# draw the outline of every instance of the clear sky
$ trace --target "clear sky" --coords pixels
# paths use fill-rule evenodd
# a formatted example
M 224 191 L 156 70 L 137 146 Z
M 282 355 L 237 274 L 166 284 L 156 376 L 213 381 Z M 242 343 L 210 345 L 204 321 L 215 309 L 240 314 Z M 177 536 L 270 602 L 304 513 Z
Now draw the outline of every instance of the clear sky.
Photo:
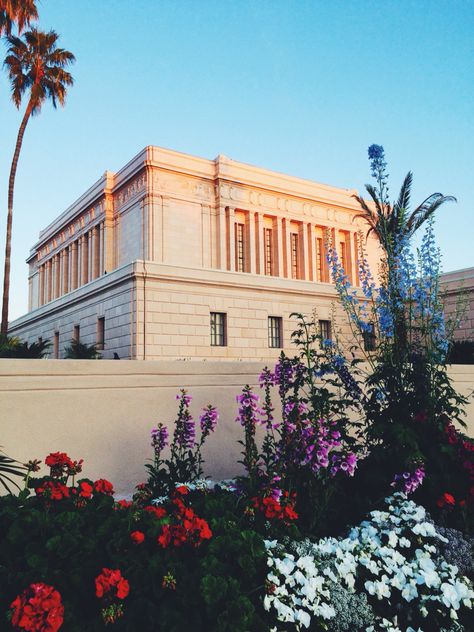
M 344 188 L 361 189 L 370 178 L 366 149 L 372 143 L 384 145 L 391 175 L 391 190 L 394 195 L 409 168 L 415 173 L 414 202 L 418 202 L 434 191 L 455 195 L 459 202 L 441 209 L 436 229 L 446 271 L 474 265 L 474 0 L 40 0 L 40 28 L 54 28 L 61 36 L 60 44 L 74 53 L 78 59 L 72 71 L 75 79 L 64 110 L 46 105 L 40 115 L 28 123 L 17 175 L 13 230 L 11 318 L 27 312 L 27 267 L 24 261 L 39 232 L 107 170 L 117 170 L 146 145 L 155 144 L 211 159 L 220 153 L 241 161 Z M 17 112 L 9 99 L 9 87 L 5 73 L 0 79 L 0 111 L 2 135 L 0 158 L 0 257 L 2 278 L 8 173 L 22 111 Z

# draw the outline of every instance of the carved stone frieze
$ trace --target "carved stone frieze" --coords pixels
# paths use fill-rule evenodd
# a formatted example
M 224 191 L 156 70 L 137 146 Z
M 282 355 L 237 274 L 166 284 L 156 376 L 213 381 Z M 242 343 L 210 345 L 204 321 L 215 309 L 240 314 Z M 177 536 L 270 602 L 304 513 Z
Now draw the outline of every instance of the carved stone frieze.
M 146 174 L 142 173 L 135 178 L 130 182 L 125 185 L 115 196 L 115 200 L 118 207 L 122 207 L 126 203 L 132 198 L 138 194 L 144 191 L 146 186 Z
M 201 181 L 196 182 L 194 179 L 183 177 L 155 173 L 153 176 L 153 184 L 155 192 L 160 193 L 166 192 L 171 195 L 174 193 L 178 195 L 184 195 L 187 197 L 196 197 L 200 199 L 209 201 L 213 193 L 213 186 L 209 183 Z

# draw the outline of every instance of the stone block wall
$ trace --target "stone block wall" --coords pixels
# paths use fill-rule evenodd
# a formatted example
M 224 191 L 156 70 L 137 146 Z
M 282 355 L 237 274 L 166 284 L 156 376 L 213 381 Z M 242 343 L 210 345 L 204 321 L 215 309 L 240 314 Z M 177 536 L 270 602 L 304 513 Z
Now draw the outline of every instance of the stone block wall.
M 161 420 L 171 428 L 177 409 L 175 396 L 183 386 L 193 398 L 191 412 L 197 419 L 202 407 L 211 402 L 219 409 L 220 419 L 217 430 L 208 443 L 204 454 L 207 474 L 217 479 L 232 477 L 240 472 L 239 460 L 241 448 L 237 441 L 242 438 L 242 428 L 235 421 L 237 406 L 235 397 L 246 383 L 258 388 L 258 376 L 264 364 L 260 362 L 218 362 L 212 361 L 128 362 L 72 360 L 0 360 L 0 409 L 2 413 L 2 445 L 5 452 L 23 462 L 35 458 L 43 459 L 51 451 L 67 451 L 71 457 L 85 459 L 84 474 L 92 478 L 104 477 L 111 480 L 119 494 L 129 494 L 136 484 L 146 479 L 144 463 L 152 457 L 150 430 Z M 468 396 L 474 388 L 474 366 L 452 366 L 450 374 L 457 389 Z M 474 437 L 474 401 L 471 397 L 467 412 L 467 433 Z

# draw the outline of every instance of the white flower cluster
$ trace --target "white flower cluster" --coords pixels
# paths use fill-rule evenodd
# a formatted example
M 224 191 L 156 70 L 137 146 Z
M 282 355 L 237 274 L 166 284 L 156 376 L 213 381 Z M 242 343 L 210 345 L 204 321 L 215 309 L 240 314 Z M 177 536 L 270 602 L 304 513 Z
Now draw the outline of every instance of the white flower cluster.
M 265 541 L 268 554 L 267 563 L 270 568 L 267 578 L 267 593 L 264 599 L 264 607 L 268 612 L 273 608 L 276 612 L 278 621 L 295 624 L 297 631 L 303 627 L 309 627 L 312 616 L 328 619 L 334 617 L 335 613 L 334 608 L 328 604 L 330 597 L 327 578 L 322 575 L 316 565 L 315 560 L 312 556 L 301 556 L 296 559 L 294 555 L 283 550 L 281 546 L 275 541 Z
M 325 538 L 316 543 L 306 542 L 294 545 L 295 557 L 286 553 L 280 555 L 280 565 L 275 558 L 279 547 L 272 545 L 269 551 L 269 565 L 278 572 L 270 572 L 267 578 L 270 584 L 276 584 L 275 592 L 265 598 L 265 608 L 275 607 L 279 621 L 289 621 L 308 627 L 310 622 L 307 616 L 302 616 L 300 610 L 328 618 L 334 615 L 330 596 L 331 582 L 343 584 L 350 592 L 365 591 L 376 612 L 382 611 L 376 618 L 376 626 L 370 626 L 367 631 L 383 630 L 387 632 L 423 632 L 422 628 L 414 629 L 409 627 L 402 630 L 398 627 L 396 606 L 404 603 L 403 612 L 407 614 L 411 608 L 414 613 L 430 620 L 449 617 L 456 621 L 460 607 L 471 608 L 474 592 L 467 577 L 459 577 L 457 567 L 449 564 L 438 554 L 436 545 L 438 540 L 446 541 L 427 520 L 424 508 L 407 499 L 403 492 L 386 499 L 387 511 L 371 511 L 370 519 L 353 528 L 345 539 Z M 302 555 L 305 577 L 293 577 L 299 564 L 298 555 Z M 315 590 L 315 609 L 308 596 L 308 586 Z M 318 609 L 324 597 L 323 610 Z

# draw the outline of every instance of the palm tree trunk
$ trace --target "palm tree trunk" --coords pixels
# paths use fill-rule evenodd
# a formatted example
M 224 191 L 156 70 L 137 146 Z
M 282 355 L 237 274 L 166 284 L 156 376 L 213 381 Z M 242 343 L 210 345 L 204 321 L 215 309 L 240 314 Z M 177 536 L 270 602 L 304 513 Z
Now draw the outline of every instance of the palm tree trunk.
M 3 293 L 2 312 L 2 317 L 0 333 L 7 335 L 8 331 L 8 318 L 9 298 L 10 282 L 11 250 L 12 225 L 13 213 L 14 187 L 17 167 L 25 130 L 33 109 L 33 101 L 30 99 L 20 126 L 18 134 L 9 177 L 8 202 L 8 209 L 6 233 L 5 256 Z

